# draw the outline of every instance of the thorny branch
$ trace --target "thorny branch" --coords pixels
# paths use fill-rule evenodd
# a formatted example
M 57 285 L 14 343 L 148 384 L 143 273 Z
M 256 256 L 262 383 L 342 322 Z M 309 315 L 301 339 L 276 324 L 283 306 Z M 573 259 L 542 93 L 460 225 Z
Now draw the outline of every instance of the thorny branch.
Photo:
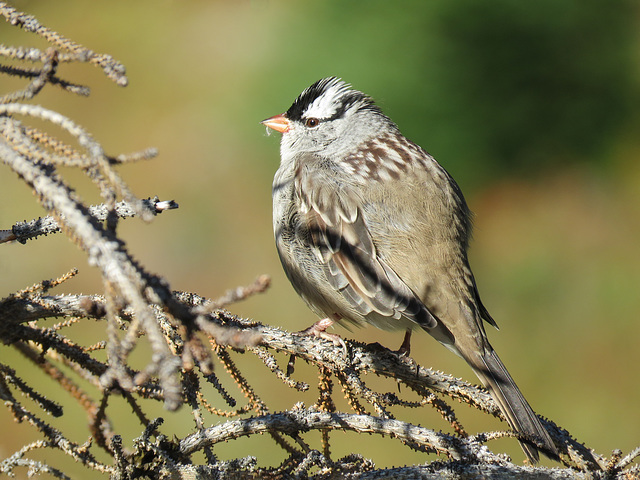
M 56 220 L 53 216 L 46 216 L 30 221 L 18 222 L 9 230 L 0 230 L 0 243 L 12 241 L 17 241 L 23 244 L 28 240 L 36 238 L 41 235 L 47 235 L 61 232 L 61 229 Z M 142 200 L 145 207 L 156 215 L 161 213 L 166 210 L 178 208 L 178 204 L 173 201 L 160 201 L 158 197 Z M 135 216 L 136 212 L 133 206 L 125 201 L 116 203 L 114 213 L 120 218 L 126 218 Z M 104 204 L 89 207 L 88 212 L 92 217 L 99 221 L 105 221 L 110 212 Z
M 206 446 L 211 446 L 219 442 L 264 432 L 275 431 L 285 434 L 292 435 L 316 429 L 323 430 L 339 430 L 388 435 L 406 441 L 420 442 L 443 454 L 458 459 L 470 457 L 477 457 L 480 453 L 474 453 L 469 443 L 461 441 L 455 437 L 395 420 L 373 417 L 369 415 L 357 415 L 315 411 L 311 410 L 292 410 L 287 412 L 255 417 L 249 419 L 233 421 L 206 429 L 188 436 L 180 442 L 180 452 L 188 455 Z M 479 445 L 475 450 L 480 450 Z
M 137 198 L 115 169 L 124 163 L 154 158 L 155 149 L 111 157 L 82 126 L 52 110 L 26 103 L 50 84 L 76 94 L 89 95 L 89 88 L 58 76 L 62 64 L 74 62 L 97 66 L 119 86 L 128 84 L 124 66 L 108 55 L 96 53 L 41 25 L 37 20 L 0 1 L 0 13 L 8 23 L 47 40 L 47 50 L 0 45 L 0 59 L 10 59 L 11 65 L 0 64 L 0 74 L 25 80 L 24 88 L 0 96 L 0 160 L 31 188 L 48 215 L 0 231 L 0 243 L 42 239 L 43 234 L 63 232 L 85 252 L 89 264 L 100 269 L 105 291 L 92 295 L 50 294 L 50 290 L 77 276 L 77 270 L 11 294 L 0 300 L 0 348 L 18 351 L 25 362 L 0 365 L 0 398 L 15 421 L 28 423 L 40 437 L 0 462 L 0 473 L 12 474 L 25 467 L 29 474 L 46 473 L 57 478 L 69 478 L 64 471 L 28 457 L 37 450 L 59 451 L 90 469 L 119 480 L 139 477 L 164 478 L 469 478 L 638 478 L 640 447 L 626 455 L 615 451 L 609 459 L 594 453 L 548 419 L 543 421 L 561 451 L 565 469 L 519 467 L 488 450 L 494 438 L 510 436 L 534 443 L 538 440 L 504 432 L 469 435 L 457 416 L 451 399 L 501 419 L 500 411 L 484 390 L 442 373 L 435 372 L 382 347 L 347 341 L 345 353 L 329 342 L 293 334 L 232 315 L 221 309 L 267 289 L 270 278 L 261 275 L 250 285 L 229 290 L 217 299 L 207 299 L 192 293 L 172 291 L 164 279 L 145 270 L 129 252 L 117 229 L 120 220 L 135 216 L 147 221 L 162 211 L 177 208 L 176 202 Z M 330 433 L 335 430 L 388 436 L 419 452 L 439 454 L 445 461 L 381 471 L 356 452 L 335 460 Z M 279 412 L 265 399 L 254 374 L 272 375 L 269 389 L 281 387 L 301 397 L 312 390 L 309 382 L 297 378 L 289 358 L 304 360 L 318 370 L 317 396 L 309 408 L 300 402 Z M 257 458 L 248 456 L 228 460 L 218 459 L 217 444 L 266 432 L 285 455 L 278 466 L 261 466 Z M 161 433 L 162 419 L 149 417 L 148 402 L 162 402 L 171 412 L 186 402 L 193 420 L 193 432 L 181 438 Z M 111 418 L 113 397 L 123 397 L 143 435 L 126 444 Z M 93 183 L 104 203 L 88 207 L 60 172 L 62 166 L 80 169 Z M 439 413 L 449 434 L 414 425 L 393 417 L 408 408 L 432 407 Z M 63 420 L 72 418 L 80 411 L 88 418 L 87 443 L 72 442 L 63 429 L 55 428 L 45 420 L 47 414 Z M 58 390 L 74 401 L 76 409 L 48 399 L 28 372 L 29 364 L 56 383 Z M 108 338 L 86 346 L 73 338 L 75 327 L 90 322 Z M 403 386 L 402 393 L 372 388 L 365 378 L 370 374 L 391 379 L 393 387 Z M 74 146 L 55 137 L 45 128 L 30 125 L 32 118 L 64 130 L 74 138 Z M 131 353 L 144 341 L 151 352 L 141 366 L 131 360 Z M 353 413 L 337 411 L 337 384 Z M 97 458 L 94 444 L 113 460 L 109 466 Z M 321 431 L 321 448 L 314 448 L 311 431 Z M 205 453 L 206 464 L 198 464 L 197 452 Z M 220 362 L 224 371 L 214 371 L 214 361 Z
M 364 345 L 348 340 L 349 358 L 337 357 L 332 342 L 320 342 L 242 319 L 222 311 L 216 311 L 208 317 L 212 323 L 245 331 L 254 331 L 262 336 L 262 345 L 250 348 L 269 370 L 274 370 L 271 362 L 279 363 L 276 355 L 265 355 L 265 346 L 284 360 L 291 354 L 319 366 L 325 378 L 332 375 L 351 386 L 350 397 L 369 404 L 374 409 L 374 402 L 383 402 L 387 408 L 393 405 L 402 405 L 407 402 L 388 392 L 371 396 L 371 391 L 362 380 L 363 375 L 371 373 L 396 379 L 408 387 L 419 385 L 433 393 L 460 400 L 490 413 L 498 412 L 490 397 L 482 390 L 452 377 L 416 365 L 409 359 L 376 345 Z M 247 406 L 228 413 L 234 417 L 255 409 L 259 416 L 253 419 L 232 421 L 217 427 L 202 429 L 180 441 L 181 446 L 165 447 L 171 450 L 179 447 L 182 456 L 189 455 L 199 448 L 212 447 L 217 443 L 244 435 L 251 435 L 263 432 L 296 437 L 311 429 L 326 431 L 346 428 L 363 433 L 371 431 L 397 438 L 423 451 L 439 451 L 457 460 L 474 458 L 478 461 L 501 461 L 481 445 L 495 436 L 481 435 L 466 438 L 456 434 L 456 429 L 436 442 L 436 432 L 418 434 L 402 422 L 382 417 L 372 417 L 363 406 L 353 422 L 344 420 L 353 417 L 322 417 L 317 415 L 332 412 L 293 409 L 297 414 L 284 421 L 282 416 L 272 414 L 232 361 L 228 349 L 216 348 L 221 361 L 235 380 L 241 393 L 249 399 Z M 87 319 L 104 317 L 105 299 L 100 296 L 66 296 L 42 296 L 33 301 L 25 301 L 21 307 L 23 312 L 36 312 L 44 318 L 50 317 L 52 309 L 65 317 L 69 315 Z M 596 455 L 571 438 L 568 433 L 547 420 L 547 426 L 567 457 L 566 461 L 587 470 L 599 470 L 606 464 L 606 460 Z M 204 305 L 208 300 L 193 294 L 180 293 L 175 295 L 193 306 Z M 208 412 L 208 403 L 199 390 L 189 393 L 187 385 L 183 385 L 187 397 L 191 396 Z M 284 376 L 280 369 L 280 377 L 285 385 L 295 389 L 299 384 Z M 145 389 L 153 389 L 153 385 L 145 385 L 131 393 L 145 397 Z M 226 391 L 223 397 L 233 407 L 237 402 Z M 306 450 L 298 452 L 290 447 L 286 450 L 293 455 L 302 455 Z M 31 313 L 26 317 L 30 323 L 37 316 Z M 298 420 L 301 416 L 306 418 L 310 415 L 316 420 Z M 221 411 L 213 411 L 215 415 L 229 416 Z M 368 418 L 374 426 L 363 423 Z M 14 318 L 21 315 L 14 310 Z M 54 345 L 48 350 L 55 350 L 58 346 Z M 442 445 L 450 445 L 448 451 Z M 321 457 L 327 461 L 326 453 Z M 203 377 L 206 382 L 211 377 Z
M 45 39 L 57 51 L 62 52 L 58 55 L 57 62 L 87 62 L 102 68 L 106 76 L 120 86 L 126 86 L 128 82 L 125 72 L 125 67 L 109 55 L 96 53 L 80 45 L 39 23 L 35 17 L 18 11 L 4 2 L 0 2 L 0 13 L 8 23 L 33 33 Z M 10 47 L 2 45 L 0 49 L 0 56 L 32 62 L 39 62 L 46 63 L 46 54 L 34 48 Z

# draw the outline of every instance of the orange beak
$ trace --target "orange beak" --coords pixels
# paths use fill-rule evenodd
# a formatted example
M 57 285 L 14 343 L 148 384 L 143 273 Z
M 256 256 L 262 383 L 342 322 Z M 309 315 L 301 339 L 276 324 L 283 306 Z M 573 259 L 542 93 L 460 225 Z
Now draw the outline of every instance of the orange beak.
M 285 133 L 289 131 L 290 127 L 290 121 L 286 118 L 285 114 L 279 114 L 281 115 L 276 115 L 266 119 L 261 122 L 264 125 L 268 127 L 281 133 Z

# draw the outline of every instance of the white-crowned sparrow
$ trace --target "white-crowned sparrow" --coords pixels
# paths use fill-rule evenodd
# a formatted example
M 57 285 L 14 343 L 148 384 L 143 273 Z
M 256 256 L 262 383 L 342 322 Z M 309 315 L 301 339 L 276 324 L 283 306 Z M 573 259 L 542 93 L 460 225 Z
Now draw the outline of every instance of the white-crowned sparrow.
M 424 329 L 447 348 L 465 359 L 495 399 L 513 429 L 536 437 L 549 457 L 557 457 L 557 451 L 549 435 L 521 393 L 487 339 L 482 320 L 496 326 L 480 299 L 467 258 L 467 249 L 471 231 L 470 213 L 459 187 L 449 174 L 424 150 L 404 137 L 396 126 L 369 97 L 337 78 L 332 77 L 320 80 L 304 90 L 285 113 L 263 120 L 263 124 L 281 133 L 281 162 L 273 182 L 273 222 L 277 249 L 286 274 L 297 292 L 317 315 L 326 319 L 320 328 L 324 329 L 334 321 L 359 325 L 370 324 L 386 329 Z M 533 462 L 538 461 L 538 450 L 528 443 L 521 443 L 526 455 Z

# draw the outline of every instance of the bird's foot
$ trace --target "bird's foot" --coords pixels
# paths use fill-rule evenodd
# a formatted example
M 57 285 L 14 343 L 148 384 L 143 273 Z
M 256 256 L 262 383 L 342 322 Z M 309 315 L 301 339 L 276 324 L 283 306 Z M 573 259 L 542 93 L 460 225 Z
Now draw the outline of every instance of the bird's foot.
M 342 338 L 339 335 L 326 332 L 326 329 L 330 327 L 335 321 L 329 318 L 325 318 L 316 322 L 311 326 L 301 331 L 295 332 L 295 335 L 313 336 L 319 338 L 331 341 L 334 345 L 342 347 L 343 357 L 347 359 L 348 352 L 346 344 Z M 290 357 L 287 367 L 287 376 L 291 376 L 293 374 L 295 366 L 295 361 L 296 357 L 292 354 Z
M 327 329 L 333 325 L 336 322 L 330 318 L 325 318 L 316 322 L 311 326 L 298 332 L 299 335 L 309 335 L 331 341 L 335 345 L 341 347 L 345 357 L 347 356 L 347 347 L 345 342 L 339 335 L 326 332 Z
M 400 347 L 395 353 L 402 357 L 407 357 L 410 355 L 411 347 L 411 338 L 412 330 L 407 330 L 404 337 L 403 341 Z

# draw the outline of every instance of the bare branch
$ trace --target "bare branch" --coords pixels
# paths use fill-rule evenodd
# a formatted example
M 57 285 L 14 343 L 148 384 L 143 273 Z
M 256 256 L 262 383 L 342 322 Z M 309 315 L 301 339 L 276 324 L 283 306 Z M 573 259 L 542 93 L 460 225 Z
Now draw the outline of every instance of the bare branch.
M 68 56 L 61 56 L 60 61 L 78 61 L 91 63 L 102 68 L 106 76 L 121 86 L 126 86 L 128 82 L 125 72 L 125 67 L 108 55 L 96 53 L 66 38 L 54 31 L 40 24 L 35 17 L 18 11 L 4 2 L 0 2 L 0 13 L 11 25 L 18 26 L 43 38 L 60 50 L 69 52 Z M 44 62 L 44 55 L 36 49 L 13 49 L 5 46 L 0 52 L 3 55 L 24 60 Z
M 3 230 L 8 234 L 3 238 L 0 237 L 0 243 L 11 241 L 17 241 L 24 244 L 28 239 L 34 239 L 39 236 L 62 232 L 57 220 L 52 216 L 47 216 L 26 222 L 18 222 L 12 226 L 10 235 L 8 230 Z M 162 201 L 157 197 L 142 200 L 145 207 L 155 215 L 159 214 L 167 210 L 176 209 L 180 207 L 174 200 Z M 114 214 L 121 218 L 128 218 L 136 216 L 137 212 L 133 205 L 126 201 L 122 201 L 115 204 Z M 109 208 L 104 204 L 89 207 L 88 213 L 98 221 L 105 221 L 110 213 Z M 64 223 L 64 217 L 60 216 L 63 223 Z
M 219 442 L 226 441 L 244 436 L 273 431 L 293 435 L 311 430 L 343 430 L 391 436 L 400 440 L 419 442 L 428 448 L 456 459 L 468 459 L 479 455 L 462 442 L 458 438 L 395 420 L 379 418 L 366 415 L 343 414 L 308 410 L 297 410 L 283 413 L 264 415 L 244 420 L 231 421 L 190 435 L 180 442 L 180 452 L 188 455 L 206 446 L 212 446 Z

